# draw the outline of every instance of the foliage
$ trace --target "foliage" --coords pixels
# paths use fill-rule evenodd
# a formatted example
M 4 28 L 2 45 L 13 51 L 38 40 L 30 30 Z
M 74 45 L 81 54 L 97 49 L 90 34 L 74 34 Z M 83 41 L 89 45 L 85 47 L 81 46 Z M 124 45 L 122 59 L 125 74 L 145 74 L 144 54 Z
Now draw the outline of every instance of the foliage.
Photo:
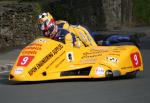
M 150 23 L 150 0 L 133 0 L 133 11 L 134 21 L 135 21 L 139 24 L 149 25 Z
M 37 17 L 38 14 L 41 13 L 42 8 L 40 4 L 39 3 L 35 3 L 34 14 L 33 13 L 34 17 Z

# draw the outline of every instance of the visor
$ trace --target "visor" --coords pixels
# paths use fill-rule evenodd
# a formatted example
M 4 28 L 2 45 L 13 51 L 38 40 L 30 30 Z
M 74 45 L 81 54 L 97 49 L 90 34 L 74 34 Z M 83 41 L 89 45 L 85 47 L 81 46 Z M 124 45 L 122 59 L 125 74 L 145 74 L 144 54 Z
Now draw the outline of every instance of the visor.
M 43 18 L 48 15 L 45 13 L 43 13 L 37 17 L 40 19 L 41 18 Z
M 48 30 L 51 25 L 52 24 L 50 20 L 47 20 L 43 22 L 44 23 L 39 24 L 39 29 L 43 31 L 44 30 Z

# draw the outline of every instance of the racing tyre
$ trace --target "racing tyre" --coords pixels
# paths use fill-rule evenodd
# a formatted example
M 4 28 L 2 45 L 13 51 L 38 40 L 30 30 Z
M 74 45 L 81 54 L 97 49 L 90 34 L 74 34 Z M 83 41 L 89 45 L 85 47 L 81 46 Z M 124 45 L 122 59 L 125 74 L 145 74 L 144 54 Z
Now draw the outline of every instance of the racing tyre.
M 127 73 L 126 76 L 128 78 L 136 78 L 139 74 L 141 72 L 137 71 L 132 71 L 134 72 Z
M 113 72 L 111 70 L 107 70 L 105 74 L 107 79 L 109 79 L 113 78 Z

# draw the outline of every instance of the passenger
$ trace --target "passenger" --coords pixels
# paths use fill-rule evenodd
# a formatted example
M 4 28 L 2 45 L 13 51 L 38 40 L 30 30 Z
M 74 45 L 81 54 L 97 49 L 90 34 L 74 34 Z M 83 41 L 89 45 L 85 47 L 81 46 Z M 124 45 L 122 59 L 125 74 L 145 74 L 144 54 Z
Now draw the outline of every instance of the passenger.
M 89 32 L 82 26 L 78 25 L 71 25 L 66 21 L 61 20 L 57 21 L 56 22 L 50 13 L 43 13 L 39 15 L 38 20 L 38 24 L 40 29 L 43 33 L 44 36 L 59 41 L 66 43 L 66 45 L 67 45 L 71 47 L 75 46 L 76 47 L 80 48 L 83 47 L 92 46 L 96 46 L 96 44 L 94 40 L 91 36 Z

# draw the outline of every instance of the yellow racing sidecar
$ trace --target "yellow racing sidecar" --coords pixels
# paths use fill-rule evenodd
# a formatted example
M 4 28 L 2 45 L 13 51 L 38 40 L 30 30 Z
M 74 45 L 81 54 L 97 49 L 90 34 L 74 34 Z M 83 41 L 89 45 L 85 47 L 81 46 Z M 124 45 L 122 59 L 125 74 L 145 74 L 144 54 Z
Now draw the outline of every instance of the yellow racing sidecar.
M 139 50 L 136 46 L 131 45 L 115 46 L 102 46 L 86 47 L 80 48 L 72 47 L 68 47 L 63 43 L 47 38 L 39 38 L 34 41 L 23 49 L 20 53 L 17 60 L 9 74 L 9 80 L 16 81 L 34 81 L 55 80 L 61 79 L 80 78 L 102 78 L 115 77 L 134 74 L 139 71 L 143 71 L 143 63 L 141 54 Z

